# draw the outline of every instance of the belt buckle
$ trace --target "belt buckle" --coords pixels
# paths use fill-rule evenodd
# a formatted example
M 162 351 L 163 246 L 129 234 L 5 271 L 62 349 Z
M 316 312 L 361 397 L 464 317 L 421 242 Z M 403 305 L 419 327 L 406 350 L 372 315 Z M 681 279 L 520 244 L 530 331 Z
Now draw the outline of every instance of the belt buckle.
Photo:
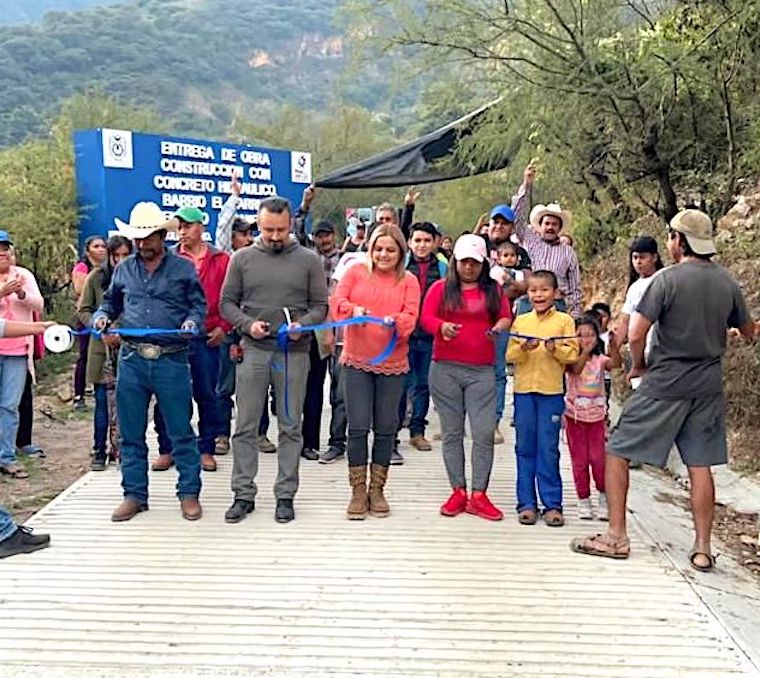
M 142 358 L 150 360 L 157 360 L 161 355 L 161 351 L 160 347 L 152 344 L 140 344 L 138 347 L 138 353 Z

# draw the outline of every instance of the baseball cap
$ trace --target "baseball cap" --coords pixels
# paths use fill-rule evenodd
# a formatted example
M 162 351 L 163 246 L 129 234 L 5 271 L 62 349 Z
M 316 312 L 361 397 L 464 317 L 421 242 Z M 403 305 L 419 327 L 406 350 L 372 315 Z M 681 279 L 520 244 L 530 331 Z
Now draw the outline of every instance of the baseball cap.
M 487 257 L 487 253 L 486 242 L 481 236 L 473 234 L 467 234 L 459 237 L 456 242 L 454 248 L 453 257 L 458 261 L 470 258 L 482 263 Z
M 4 243 L 8 244 L 12 246 L 14 244 L 13 243 L 7 231 L 1 230 L 0 231 L 0 243 Z
M 492 209 L 490 214 L 490 218 L 494 218 L 496 216 L 500 216 L 510 223 L 514 223 L 516 219 L 515 213 L 511 207 L 505 204 L 499 204 Z
M 676 214 L 670 222 L 670 228 L 684 235 L 690 247 L 696 254 L 705 255 L 715 254 L 717 250 L 713 238 L 713 225 L 709 216 L 700 210 L 694 209 L 685 209 Z
M 187 223 L 204 223 L 205 217 L 205 213 L 197 207 L 185 206 L 175 211 L 173 215 L 174 218 L 178 218 Z
M 313 235 L 317 235 L 319 233 L 334 233 L 335 231 L 334 226 L 329 222 L 324 220 L 317 223 L 312 233 Z

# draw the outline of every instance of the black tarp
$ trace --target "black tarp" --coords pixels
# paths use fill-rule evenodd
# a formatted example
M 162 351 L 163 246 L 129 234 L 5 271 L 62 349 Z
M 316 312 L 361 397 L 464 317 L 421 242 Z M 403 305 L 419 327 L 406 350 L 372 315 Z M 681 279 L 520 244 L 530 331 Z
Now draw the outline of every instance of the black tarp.
M 496 100 L 478 109 L 449 124 L 401 146 L 333 171 L 314 182 L 317 187 L 341 189 L 354 188 L 395 187 L 438 182 L 480 174 L 507 166 L 510 160 L 506 155 L 495 162 L 483 163 L 472 162 L 465 164 L 458 162 L 455 156 L 456 147 L 459 140 L 471 134 Z

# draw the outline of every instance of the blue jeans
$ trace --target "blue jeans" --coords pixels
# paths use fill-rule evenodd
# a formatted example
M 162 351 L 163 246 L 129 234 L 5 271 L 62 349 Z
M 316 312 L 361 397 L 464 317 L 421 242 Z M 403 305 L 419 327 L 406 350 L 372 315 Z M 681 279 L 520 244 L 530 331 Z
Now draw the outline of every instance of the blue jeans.
M 16 464 L 16 436 L 19 423 L 19 414 L 18 410 L 25 386 L 27 373 L 27 356 L 8 356 L 0 355 L 0 466 L 10 466 Z
M 331 410 L 329 448 L 345 454 L 347 435 L 347 422 L 346 409 L 341 382 L 341 375 L 343 368 L 339 361 L 343 346 L 338 345 L 335 350 L 335 354 L 329 358 L 329 368 L 331 380 L 330 385 L 330 400 Z
M 536 486 L 545 512 L 554 509 L 562 511 L 562 484 L 559 467 L 559 438 L 562 414 L 564 410 L 564 395 L 545 395 L 536 393 L 514 394 L 514 409 L 516 433 L 517 477 L 517 511 L 529 510 L 537 510 Z
M 412 401 L 412 414 L 409 426 L 410 436 L 424 435 L 426 424 L 426 418 L 429 409 L 430 395 L 428 379 L 432 357 L 433 340 L 412 338 L 409 343 L 409 364 L 410 368 L 407 374 L 399 407 L 399 427 L 404 423 L 407 407 L 407 398 Z
M 231 423 L 233 403 L 232 398 L 235 392 L 235 364 L 229 356 L 229 348 L 238 341 L 236 335 L 227 335 L 219 348 L 219 369 L 216 390 L 220 429 L 217 435 L 231 437 Z
M 215 454 L 215 438 L 220 434 L 223 428 L 220 408 L 218 404 L 216 390 L 218 380 L 220 347 L 211 348 L 207 344 L 205 338 L 195 339 L 190 342 L 189 358 L 192 380 L 192 395 L 198 407 L 199 420 L 198 425 L 198 446 L 200 454 Z
M 121 436 L 122 482 L 124 497 L 145 504 L 148 500 L 148 449 L 145 437 L 148 420 L 148 409 L 151 397 L 156 395 L 171 443 L 178 473 L 177 496 L 181 499 L 198 497 L 201 489 L 200 458 L 194 432 L 191 424 L 192 404 L 191 378 L 187 351 L 163 355 L 155 360 L 144 359 L 128 346 L 122 346 L 121 350 L 116 393 Z
M 1 542 L 11 537 L 17 530 L 17 526 L 8 512 L 0 505 L 0 542 Z
M 496 397 L 496 424 L 498 425 L 503 416 L 505 407 L 505 394 L 507 381 L 506 364 L 506 351 L 509 338 L 509 334 L 503 333 L 496 336 L 495 341 L 495 362 L 494 366 Z
M 109 422 L 108 399 L 107 392 L 105 384 L 94 384 L 95 403 L 94 420 L 94 444 L 93 449 L 100 454 L 105 455 L 108 436 Z

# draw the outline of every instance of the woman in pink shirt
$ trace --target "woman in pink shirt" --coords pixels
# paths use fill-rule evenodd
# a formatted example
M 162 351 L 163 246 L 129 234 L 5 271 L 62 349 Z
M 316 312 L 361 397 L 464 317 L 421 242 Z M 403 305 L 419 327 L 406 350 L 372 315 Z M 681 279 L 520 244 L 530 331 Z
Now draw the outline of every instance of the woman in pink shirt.
M 33 357 L 33 340 L 31 336 L 0 339 L 0 473 L 16 478 L 26 478 L 29 474 L 17 463 L 15 442 L 19 421 L 18 409 L 26 381 L 27 369 L 34 374 Z M 32 322 L 34 312 L 43 312 L 43 300 L 34 277 L 27 269 L 13 265 L 13 244 L 8 232 L 0 231 L 0 318 L 6 321 Z
M 486 243 L 480 235 L 468 234 L 457 239 L 446 280 L 437 281 L 430 287 L 423 304 L 421 322 L 423 329 L 434 336 L 433 359 L 430 372 L 430 390 L 441 424 L 442 454 L 453 492 L 440 509 L 442 515 L 452 517 L 465 511 L 489 520 L 501 520 L 504 514 L 490 502 L 486 493 L 493 464 L 494 433 L 496 420 L 495 381 L 495 337 L 497 333 L 509 331 L 512 319 L 510 301 L 490 275 Z M 465 471 L 464 426 L 465 415 L 469 416 L 473 440 L 472 455 L 472 493 L 468 500 Z
M 106 261 L 107 255 L 106 241 L 103 237 L 95 235 L 87 238 L 84 243 L 85 249 L 83 256 L 75 265 L 71 273 L 72 284 L 78 307 L 86 281 L 91 271 L 98 268 Z M 78 336 L 78 357 L 74 372 L 74 407 L 78 410 L 85 409 L 86 368 L 90 335 L 86 333 Z M 76 329 L 81 330 L 85 327 L 78 323 Z
M 382 225 L 375 228 L 369 242 L 366 265 L 355 264 L 344 273 L 330 300 L 330 310 L 333 318 L 339 320 L 368 315 L 385 318 L 389 326 L 359 325 L 346 327 L 342 359 L 341 384 L 344 390 L 348 428 L 347 450 L 352 498 L 347 510 L 348 519 L 364 520 L 368 513 L 377 517 L 386 517 L 391 512 L 383 493 L 398 425 L 398 408 L 408 369 L 408 340 L 415 327 L 419 312 L 420 290 L 417 278 L 404 270 L 406 245 L 402 232 L 395 225 Z M 383 362 L 374 365 L 371 360 L 384 350 L 391 335 L 391 327 L 395 328 L 397 340 L 394 350 Z M 369 490 L 367 492 L 368 436 L 371 427 L 374 435 Z

